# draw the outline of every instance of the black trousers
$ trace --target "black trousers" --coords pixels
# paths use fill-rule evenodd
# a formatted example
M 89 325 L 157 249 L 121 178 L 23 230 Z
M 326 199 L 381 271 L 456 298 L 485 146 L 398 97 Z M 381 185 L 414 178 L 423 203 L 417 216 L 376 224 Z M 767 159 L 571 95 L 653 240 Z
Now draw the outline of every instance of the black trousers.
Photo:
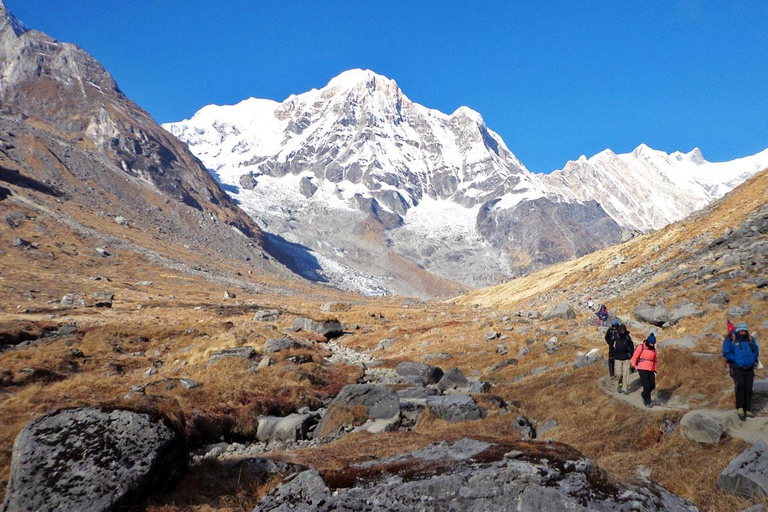
M 609 373 L 610 377 L 614 377 L 615 375 L 615 366 L 614 349 L 613 347 L 609 345 L 609 352 L 608 359 Z
M 651 402 L 651 392 L 656 388 L 655 381 L 655 372 L 647 370 L 637 370 L 642 384 L 643 390 L 641 394 L 645 405 Z
M 731 367 L 731 373 L 735 386 L 735 400 L 737 409 L 742 408 L 746 411 L 751 411 L 752 401 L 752 393 L 754 378 L 754 368 L 742 369 L 735 367 Z

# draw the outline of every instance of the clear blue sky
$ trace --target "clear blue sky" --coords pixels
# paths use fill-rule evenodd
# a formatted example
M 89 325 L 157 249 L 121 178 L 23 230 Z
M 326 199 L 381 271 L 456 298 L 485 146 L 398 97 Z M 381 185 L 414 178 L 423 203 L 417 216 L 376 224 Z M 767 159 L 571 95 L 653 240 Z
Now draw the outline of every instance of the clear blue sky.
M 719 162 L 755 153 L 768 147 L 768 0 L 721 1 L 709 0 L 582 1 L 566 2 L 524 0 L 494 1 L 288 1 L 254 0 L 203 1 L 5 0 L 6 6 L 28 25 L 63 41 L 79 44 L 104 64 L 124 92 L 162 123 L 187 118 L 206 104 L 232 104 L 249 97 L 278 99 L 324 86 L 333 76 L 349 68 L 367 68 L 394 79 L 413 101 L 449 113 L 463 104 L 477 110 L 531 171 L 548 172 L 585 153 L 588 157 L 606 148 L 626 153 L 641 143 L 669 152 L 700 147 L 706 159 Z

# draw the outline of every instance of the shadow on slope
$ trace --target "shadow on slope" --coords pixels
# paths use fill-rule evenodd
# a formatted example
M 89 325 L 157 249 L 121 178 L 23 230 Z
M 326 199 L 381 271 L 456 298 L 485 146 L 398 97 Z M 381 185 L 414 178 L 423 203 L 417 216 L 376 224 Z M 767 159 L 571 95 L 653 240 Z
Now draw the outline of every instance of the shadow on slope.
M 311 281 L 316 282 L 325 283 L 329 282 L 328 278 L 323 275 L 323 269 L 316 257 L 308 248 L 300 244 L 287 241 L 281 236 L 269 233 L 265 233 L 264 249 L 275 259 L 295 273 Z

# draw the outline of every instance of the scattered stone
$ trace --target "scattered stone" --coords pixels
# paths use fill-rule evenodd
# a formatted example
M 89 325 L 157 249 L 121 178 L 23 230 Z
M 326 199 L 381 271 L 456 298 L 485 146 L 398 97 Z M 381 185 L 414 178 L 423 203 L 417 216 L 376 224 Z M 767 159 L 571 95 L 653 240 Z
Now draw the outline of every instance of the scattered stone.
M 549 366 L 541 366 L 531 370 L 530 375 L 531 376 L 541 373 L 549 369 Z
M 552 419 L 548 420 L 536 429 L 537 435 L 540 438 L 544 434 L 558 426 L 558 422 L 556 420 Z
M 726 432 L 726 427 L 719 419 L 702 412 L 693 410 L 685 414 L 681 420 L 680 425 L 682 435 L 691 440 L 704 444 L 718 444 Z
M 253 321 L 264 322 L 274 322 L 278 320 L 280 313 L 277 309 L 260 309 L 256 310 L 252 319 Z
M 263 350 L 264 353 L 272 353 L 285 350 L 306 348 L 308 346 L 297 340 L 287 337 L 282 338 L 275 338 L 269 339 L 265 342 Z
M 225 358 L 248 359 L 255 357 L 256 351 L 252 346 L 244 346 L 242 347 L 229 348 L 216 351 L 209 358 L 209 364 L 219 361 Z
M 737 318 L 749 315 L 752 311 L 750 304 L 742 304 L 740 305 L 731 307 L 728 311 L 728 316 Z
M 313 183 L 308 176 L 303 176 L 299 182 L 299 191 L 304 197 L 309 198 L 313 196 L 317 190 L 317 186 Z
M 566 303 L 559 303 L 544 315 L 543 320 L 549 320 L 557 318 L 569 320 L 576 318 L 576 313 L 570 305 Z
M 489 331 L 491 332 L 486 332 L 484 336 L 485 341 L 490 341 L 498 338 L 502 335 L 499 332 L 495 331 Z
M 293 327 L 299 330 L 319 333 L 329 339 L 338 337 L 344 334 L 342 323 L 335 319 L 322 321 L 317 321 L 304 317 L 299 317 L 294 322 Z
M 261 442 L 293 442 L 299 440 L 306 439 L 307 435 L 312 427 L 317 424 L 317 419 L 314 415 L 306 414 L 294 414 L 284 417 L 268 416 L 260 417 L 257 429 L 257 439 Z
M 399 413 L 390 418 L 379 419 L 370 421 L 354 429 L 353 432 L 368 432 L 372 434 L 377 434 L 396 430 L 400 424 L 401 420 L 400 414 Z
M 748 499 L 763 500 L 768 496 L 768 453 L 768 446 L 763 440 L 758 440 L 755 444 L 730 462 L 718 479 L 718 486 L 724 490 L 738 494 Z
M 64 324 L 59 327 L 55 334 L 61 337 L 69 336 L 75 333 L 78 329 L 77 324 L 72 323 L 70 324 Z
M 460 369 L 455 366 L 446 371 L 438 383 L 437 386 L 440 391 L 444 391 L 448 389 L 460 389 L 469 387 L 469 382 L 468 380 Z
M 399 412 L 399 399 L 395 391 L 388 387 L 371 384 L 354 384 L 345 386 L 330 404 L 341 404 L 350 406 L 361 405 L 366 406 L 369 418 L 378 419 L 390 418 Z
M 374 349 L 374 351 L 380 351 L 385 350 L 392 347 L 395 343 L 395 339 L 390 338 L 386 338 L 381 340 Z
M 228 290 L 225 290 L 223 296 L 224 300 L 232 299 L 236 299 L 236 297 L 237 297 L 235 293 Z
M 660 305 L 656 306 L 651 306 L 647 304 L 644 304 L 637 307 L 633 312 L 633 316 L 639 321 L 647 323 L 661 327 L 669 321 L 669 312 L 665 307 Z
M 496 348 L 496 350 L 497 354 L 501 355 L 505 355 L 508 353 L 508 349 L 506 345 L 502 344 L 498 344 Z
M 122 225 L 124 226 L 128 224 L 128 222 L 124 217 L 120 216 L 116 216 L 114 219 L 114 222 L 120 225 Z
M 441 360 L 450 359 L 452 358 L 451 354 L 444 352 L 439 352 L 441 353 L 436 353 L 428 354 L 423 357 L 423 361 L 434 361 Z
M 545 344 L 545 347 L 547 354 L 551 355 L 555 353 L 559 348 L 558 342 L 558 338 L 556 336 L 552 336 Z
M 103 257 L 107 257 L 111 255 L 107 250 L 101 247 L 96 247 L 95 250 L 95 252 Z
M 26 248 L 31 247 L 32 244 L 28 241 L 24 239 L 17 237 L 15 237 L 13 242 L 13 246 L 19 248 Z
M 99 308 L 111 308 L 113 304 L 114 296 L 114 292 L 98 292 L 94 293 L 91 293 L 91 306 Z
M 510 358 L 497 363 L 491 368 L 490 372 L 492 373 L 497 371 L 501 369 L 515 364 L 519 361 L 516 360 L 518 359 Z
M 257 182 L 252 173 L 247 173 L 240 176 L 239 183 L 242 188 L 246 190 L 253 190 L 257 186 Z
M 266 356 L 261 359 L 256 367 L 256 371 L 260 371 L 266 368 L 272 364 L 272 359 L 268 356 Z
M 295 355 L 286 357 L 285 360 L 287 362 L 298 365 L 305 364 L 313 362 L 313 358 L 309 355 L 303 354 Z
M 467 389 L 466 387 L 466 392 L 471 393 L 488 393 L 491 388 L 491 384 L 486 381 L 482 381 L 475 379 L 469 379 L 469 385 Z
M 141 287 L 151 287 L 153 286 L 153 282 L 151 281 L 139 281 L 133 284 L 136 286 Z
M 57 411 L 37 419 L 24 428 L 15 441 L 8 485 L 1 511 L 73 510 L 106 511 L 131 505 L 153 491 L 164 490 L 174 483 L 186 471 L 187 459 L 185 442 L 182 434 L 171 428 L 163 421 L 146 414 L 123 410 L 104 411 L 95 407 Z
M 482 411 L 473 398 L 469 395 L 452 395 L 448 396 L 435 396 L 427 398 L 427 407 L 439 418 L 450 422 L 454 422 L 479 419 L 482 417 Z
M 726 292 L 720 292 L 715 295 L 709 298 L 708 302 L 713 304 L 726 305 L 730 300 L 729 294 Z
M 353 304 L 346 302 L 326 302 L 321 305 L 320 310 L 324 312 L 346 312 L 351 310 Z
M 527 346 L 523 346 L 519 349 L 518 354 L 518 359 L 522 358 L 530 352 L 530 350 Z
M 435 384 L 440 381 L 444 374 L 443 370 L 438 367 L 432 366 L 425 363 L 411 362 L 403 362 L 397 365 L 396 373 L 409 382 L 424 385 Z
M 68 293 L 61 298 L 60 304 L 63 306 L 86 306 L 85 300 L 81 298 L 77 295 L 73 293 Z
M 572 368 L 576 369 L 580 369 L 593 364 L 603 359 L 605 357 L 601 354 L 600 354 L 598 349 L 592 348 L 587 354 L 578 356 L 575 359 Z
M 670 325 L 675 325 L 682 319 L 690 317 L 699 318 L 705 315 L 705 310 L 699 309 L 694 303 L 686 303 L 677 306 L 670 311 L 668 321 Z

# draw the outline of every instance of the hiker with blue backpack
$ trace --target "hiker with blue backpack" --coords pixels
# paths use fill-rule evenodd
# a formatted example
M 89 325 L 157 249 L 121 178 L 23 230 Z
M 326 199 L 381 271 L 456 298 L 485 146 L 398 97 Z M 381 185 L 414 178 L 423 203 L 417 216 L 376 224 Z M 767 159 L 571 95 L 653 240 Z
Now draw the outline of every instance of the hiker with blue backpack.
M 752 410 L 752 391 L 754 379 L 754 368 L 758 364 L 759 354 L 759 348 L 753 336 L 749 334 L 748 325 L 744 322 L 740 322 L 732 333 L 726 336 L 723 342 L 722 353 L 729 366 L 729 372 L 734 382 L 736 409 L 740 420 L 745 421 L 747 417 L 754 417 Z

